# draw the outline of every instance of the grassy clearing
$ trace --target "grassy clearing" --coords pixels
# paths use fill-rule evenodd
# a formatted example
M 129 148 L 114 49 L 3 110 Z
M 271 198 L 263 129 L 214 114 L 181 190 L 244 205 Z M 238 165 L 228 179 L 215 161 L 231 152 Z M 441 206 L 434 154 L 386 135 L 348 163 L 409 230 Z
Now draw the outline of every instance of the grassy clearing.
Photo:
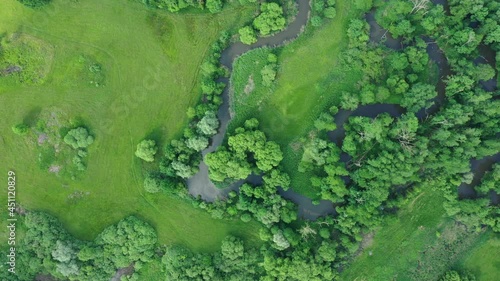
M 311 130 L 314 121 L 320 113 L 330 106 L 338 103 L 342 91 L 351 90 L 356 83 L 361 77 L 361 70 L 346 67 L 341 65 L 339 56 L 347 47 L 347 37 L 346 32 L 349 21 L 361 15 L 355 9 L 352 1 L 339 0 L 336 4 L 337 16 L 319 29 L 308 28 L 305 33 L 295 41 L 279 50 L 278 60 L 279 66 L 278 75 L 275 84 L 271 89 L 265 88 L 258 84 L 260 62 L 265 56 L 266 50 L 256 50 L 248 53 L 239 58 L 235 65 L 232 79 L 235 92 L 234 108 L 237 118 L 231 123 L 231 129 L 239 126 L 243 120 L 254 116 L 260 120 L 263 131 L 270 136 L 270 139 L 278 142 L 284 150 L 285 158 L 283 162 L 286 170 L 292 177 L 292 185 L 295 190 L 310 197 L 316 197 L 316 191 L 310 188 L 309 176 L 297 173 L 298 163 L 301 157 L 301 151 L 292 149 L 293 144 L 301 137 L 305 135 Z M 247 85 L 250 74 L 256 83 L 254 91 L 245 97 L 241 90 L 242 85 Z
M 491 237 L 490 233 L 470 233 L 462 226 L 456 224 L 453 220 L 446 217 L 442 204 L 444 199 L 441 193 L 428 188 L 419 195 L 409 200 L 405 208 L 401 210 L 395 218 L 390 219 L 375 232 L 372 241 L 363 243 L 365 248 L 342 273 L 341 280 L 436 280 L 446 271 L 452 269 L 468 269 L 474 272 L 482 280 L 492 280 L 486 276 L 493 276 L 499 265 L 494 262 L 495 256 L 494 251 L 490 254 L 482 257 L 481 261 L 473 260 L 484 251 L 489 251 L 493 248 L 484 248 L 493 246 L 499 241 L 485 239 L 485 236 Z
M 428 189 L 415 198 L 409 200 L 407 207 L 398 213 L 394 219 L 390 220 L 378 230 L 375 233 L 372 243 L 361 252 L 341 275 L 341 280 L 407 280 L 401 279 L 401 275 L 408 269 L 417 265 L 420 253 L 426 246 L 431 244 L 438 239 L 436 234 L 437 230 L 441 232 L 445 225 L 451 223 L 443 217 L 445 213 L 442 204 L 444 200 L 441 193 Z
M 235 126 L 237 124 L 241 124 L 255 112 L 255 108 L 261 108 L 262 104 L 271 96 L 275 87 L 274 82 L 271 86 L 267 87 L 263 85 L 261 71 L 268 63 L 267 59 L 269 54 L 277 51 L 267 48 L 259 48 L 243 55 L 235 61 L 233 68 L 233 72 L 231 76 L 231 92 L 233 96 L 231 108 L 235 110 L 237 114 L 232 121 L 231 126 Z
M 481 236 L 476 246 L 456 264 L 455 268 L 462 270 L 467 270 L 472 272 L 477 277 L 478 281 L 496 280 L 500 273 L 500 257 L 497 255 L 500 251 L 500 235 L 492 232 L 487 232 Z
M 144 137 L 153 137 L 162 145 L 177 135 L 186 123 L 185 110 L 199 99 L 198 68 L 210 45 L 218 36 L 219 32 L 228 28 L 236 28 L 252 17 L 254 6 L 233 6 L 216 15 L 190 14 L 175 15 L 148 9 L 136 1 L 107 1 L 93 0 L 72 2 L 56 0 L 46 7 L 35 10 L 25 8 L 16 0 L 3 0 L 0 12 L 0 34 L 22 33 L 51 46 L 54 51 L 50 70 L 41 86 L 27 86 L 0 78 L 0 153 L 1 157 L 0 174 L 5 175 L 9 169 L 15 170 L 18 177 L 17 200 L 26 208 L 46 211 L 58 217 L 69 231 L 79 239 L 92 239 L 107 226 L 130 214 L 135 214 L 149 222 L 157 229 L 161 243 L 181 243 L 199 250 L 215 250 L 224 236 L 230 233 L 248 238 L 252 241 L 259 240 L 252 233 L 257 225 L 215 220 L 203 211 L 195 209 L 188 203 L 165 196 L 150 196 L 142 191 L 143 174 L 148 167 L 134 156 L 135 147 Z M 84 123 L 96 137 L 89 150 L 87 171 L 77 180 L 49 173 L 39 167 L 37 145 L 31 138 L 14 135 L 10 127 L 23 121 L 33 124 L 43 112 L 62 111 Z M 103 82 L 99 87 L 90 82 L 95 79 L 87 69 L 92 62 L 100 64 L 104 73 Z M 69 200 L 71 195 L 81 192 L 87 195 L 78 200 Z M 6 194 L 2 192 L 0 200 L 4 202 Z
M 38 84 L 43 83 L 44 78 L 50 70 L 53 57 L 53 47 L 41 40 L 21 33 L 17 33 L 4 40 L 10 42 L 6 44 L 5 48 L 3 51 L 3 63 L 0 61 L 0 69 L 4 72 L 8 72 L 10 68 L 17 68 L 22 71 L 15 71 L 2 79 L 9 83 L 22 82 L 28 84 Z
M 139 276 L 138 280 L 152 280 L 163 281 L 163 280 L 167 281 L 166 278 L 164 271 L 163 273 L 164 267 L 164 266 L 161 261 L 161 259 L 155 259 L 150 262 L 144 265 L 139 272 L 138 271 Z

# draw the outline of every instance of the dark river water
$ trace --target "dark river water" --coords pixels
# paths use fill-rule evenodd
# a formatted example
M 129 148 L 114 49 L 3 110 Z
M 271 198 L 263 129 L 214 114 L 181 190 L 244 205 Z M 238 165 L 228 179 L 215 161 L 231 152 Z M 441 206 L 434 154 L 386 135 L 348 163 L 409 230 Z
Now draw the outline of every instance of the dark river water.
M 298 0 L 298 13 L 293 22 L 288 25 L 286 29 L 272 36 L 261 38 L 255 43 L 251 45 L 246 45 L 240 42 L 233 43 L 222 52 L 220 62 L 231 71 L 233 63 L 236 58 L 249 51 L 260 47 L 267 46 L 273 47 L 282 45 L 296 38 L 303 31 L 308 20 L 310 11 L 309 0 Z M 198 196 L 207 201 L 213 201 L 218 198 L 223 197 L 228 194 L 231 190 L 235 190 L 245 181 L 240 181 L 225 189 L 217 189 L 208 177 L 208 168 L 202 160 L 199 167 L 199 172 L 186 181 L 190 192 L 194 196 Z M 202 152 L 203 157 L 208 153 L 215 151 L 217 147 L 221 144 L 224 139 L 228 124 L 232 118 L 230 113 L 229 90 L 227 86 L 222 93 L 223 103 L 220 107 L 218 113 L 218 118 L 220 122 L 220 126 L 217 134 L 212 139 L 210 146 Z M 228 85 L 229 78 L 221 78 L 220 81 Z
M 296 38 L 304 29 L 309 17 L 309 0 L 298 0 L 298 16 L 285 30 L 270 37 L 260 38 L 255 44 L 247 45 L 238 42 L 232 44 L 222 52 L 221 63 L 231 71 L 234 60 L 241 55 L 253 49 L 265 46 L 280 46 Z M 198 173 L 186 181 L 189 191 L 193 196 L 200 196 L 203 200 L 211 202 L 219 198 L 223 198 L 232 190 L 237 190 L 245 181 L 255 184 L 261 184 L 262 178 L 257 175 L 252 175 L 245 180 L 241 180 L 224 189 L 217 188 L 210 180 L 208 176 L 208 167 L 201 161 Z M 345 135 L 344 124 L 350 116 L 358 116 L 375 117 L 382 113 L 387 113 L 396 118 L 405 112 L 404 108 L 395 104 L 372 104 L 361 106 L 353 111 L 341 109 L 335 117 L 337 129 L 328 133 L 329 139 L 341 147 Z M 427 52 L 430 58 L 438 67 L 440 76 L 436 87 L 438 95 L 434 100 L 434 104 L 428 109 L 419 111 L 416 115 L 420 120 L 436 112 L 445 99 L 445 85 L 444 80 L 451 72 L 445 56 L 436 43 L 429 38 L 422 38 L 428 43 Z M 312 204 L 312 200 L 290 189 L 286 191 L 279 189 L 280 195 L 298 205 L 300 217 L 312 220 L 324 215 L 335 213 L 335 208 L 332 202 L 322 199 L 318 205 Z M 475 196 L 474 186 L 479 183 L 485 172 L 491 169 L 492 165 L 500 160 L 500 154 L 496 155 L 478 160 L 472 158 L 471 167 L 475 175 L 472 184 L 463 184 L 458 188 L 459 196 L 465 198 Z M 229 87 L 226 87 L 223 93 L 223 103 L 218 112 L 218 117 L 221 123 L 218 132 L 213 138 L 209 147 L 202 152 L 203 156 L 216 150 L 224 139 L 228 124 L 232 117 L 230 112 L 229 93 Z M 388 47 L 398 51 L 404 47 L 400 40 L 393 38 L 390 33 L 379 26 L 376 21 L 373 10 L 365 17 L 370 26 L 370 41 L 375 42 L 383 42 Z M 474 63 L 488 63 L 495 66 L 495 52 L 483 45 L 480 49 L 481 56 Z M 496 89 L 496 76 L 495 78 L 481 83 L 486 90 L 492 91 Z M 351 159 L 345 152 L 341 157 L 342 161 L 346 162 Z M 230 79 L 222 77 L 221 81 L 228 85 Z M 492 194 L 492 200 L 498 202 L 497 194 Z M 438 0 L 439 5 L 446 2 Z

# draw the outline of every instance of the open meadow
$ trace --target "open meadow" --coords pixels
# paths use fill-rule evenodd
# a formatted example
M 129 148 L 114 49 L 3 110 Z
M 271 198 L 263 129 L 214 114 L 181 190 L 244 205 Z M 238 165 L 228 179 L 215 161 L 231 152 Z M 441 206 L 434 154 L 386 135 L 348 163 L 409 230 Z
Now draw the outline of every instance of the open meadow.
M 480 233 L 473 233 L 466 231 L 464 226 L 447 217 L 443 205 L 443 199 L 441 193 L 427 188 L 412 198 L 409 198 L 397 216 L 389 219 L 378 229 L 366 235 L 361 245 L 362 250 L 355 255 L 349 267 L 340 274 L 341 280 L 429 280 L 442 275 L 451 268 L 460 272 L 469 271 L 475 275 L 478 281 L 485 281 L 494 280 L 499 271 L 498 259 L 494 253 L 498 252 L 498 236 L 490 231 L 485 230 Z
M 14 0 L 3 0 L 0 11 L 0 35 L 4 37 L 19 34 L 43 46 L 41 54 L 48 63 L 43 82 L 36 86 L 23 85 L 9 78 L 0 78 L 0 156 L 0 173 L 5 176 L 10 169 L 17 172 L 17 202 L 27 209 L 44 210 L 60 219 L 68 230 L 79 239 L 92 239 L 107 226 L 133 213 L 154 225 L 159 235 L 160 243 L 181 243 L 195 249 L 212 250 L 218 247 L 222 238 L 231 232 L 253 240 L 255 234 L 250 232 L 256 225 L 239 222 L 227 222 L 213 219 L 203 210 L 196 209 L 189 203 L 163 195 L 152 196 L 142 190 L 143 174 L 150 168 L 134 155 L 136 144 L 150 136 L 162 146 L 180 133 L 187 122 L 186 109 L 196 103 L 200 97 L 198 75 L 199 67 L 209 47 L 221 31 L 238 26 L 250 19 L 254 11 L 254 6 L 229 7 L 217 15 L 205 14 L 173 15 L 164 11 L 152 10 L 135 1 L 66 1 L 58 0 L 43 8 L 29 9 Z M 34 126 L 41 116 L 48 116 L 57 113 L 73 122 L 87 126 L 95 137 L 95 143 L 89 148 L 88 169 L 74 179 L 63 173 L 49 172 L 40 160 L 42 156 L 34 135 L 16 136 L 10 128 L 22 121 Z M 88 63 L 100 65 L 102 74 L 96 78 L 88 70 Z M 6 193 L 1 193 L 0 200 L 5 201 Z

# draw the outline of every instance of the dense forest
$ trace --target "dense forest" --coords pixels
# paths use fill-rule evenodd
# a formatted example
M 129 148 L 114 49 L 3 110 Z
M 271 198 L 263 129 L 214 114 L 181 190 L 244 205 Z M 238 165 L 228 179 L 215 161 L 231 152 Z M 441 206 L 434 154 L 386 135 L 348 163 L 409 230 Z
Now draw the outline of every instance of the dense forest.
M 500 102 L 498 89 L 484 89 L 482 82 L 495 78 L 495 68 L 480 59 L 480 48 L 500 52 L 500 3 L 495 0 L 450 0 L 445 5 L 423 0 L 375 1 L 375 18 L 380 25 L 399 41 L 400 48 L 389 48 L 383 42 L 370 42 L 370 25 L 361 18 L 351 21 L 347 30 L 348 48 L 341 55 L 343 64 L 361 66 L 363 78 L 348 92 L 326 94 L 339 96 L 339 103 L 330 105 L 312 124 L 315 133 L 302 139 L 302 157 L 296 173 L 313 173 L 309 184 L 318 191 L 318 197 L 335 203 L 335 214 L 309 221 L 299 218 L 296 204 L 282 197 L 279 192 L 292 188 L 289 174 L 283 172 L 283 149 L 261 130 L 259 120 L 253 118 L 227 134 L 223 143 L 213 152 L 202 154 L 221 125 L 216 114 L 223 103 L 222 94 L 226 86 L 220 79 L 230 74 L 220 63 L 221 53 L 231 42 L 231 34 L 225 33 L 214 43 L 200 69 L 202 98 L 196 106 L 187 110 L 189 122 L 182 135 L 160 150 L 152 140 L 145 140 L 137 145 L 136 156 L 147 162 L 154 162 L 156 154 L 161 154 L 160 164 L 144 178 L 144 189 L 150 193 L 164 192 L 191 202 L 194 207 L 204 209 L 216 218 L 259 222 L 261 227 L 257 230 L 263 245 L 258 249 L 247 246 L 239 237 L 228 236 L 217 253 L 196 253 L 181 245 L 158 245 L 155 231 L 151 226 L 135 217 L 129 217 L 107 228 L 92 242 L 79 241 L 68 234 L 57 220 L 47 214 L 33 211 L 22 216 L 27 231 L 19 250 L 19 280 L 32 280 L 38 274 L 50 274 L 57 278 L 73 280 L 109 280 L 121 268 L 133 267 L 137 271 L 121 280 L 139 280 L 141 266 L 153 259 L 161 259 L 167 280 L 338 280 L 339 271 L 348 266 L 366 234 L 371 232 L 425 186 L 445 192 L 445 212 L 470 232 L 479 232 L 486 228 L 500 232 L 500 207 L 492 198 L 499 195 L 500 165 L 495 163 L 474 188 L 473 196 L 458 194 L 458 185 L 472 183 L 474 175 L 469 161 L 500 154 Z M 261 4 L 260 12 L 251 24 L 237 31 L 244 44 L 255 43 L 258 35 L 264 36 L 283 29 L 286 25 L 282 5 L 271 2 Z M 207 165 L 210 178 L 221 190 L 240 181 L 240 189 L 213 203 L 189 195 L 185 181 L 197 173 L 201 160 Z M 214 14 L 223 8 L 223 1 L 156 1 L 142 1 L 148 5 L 174 12 L 190 7 L 205 8 Z M 316 27 L 335 16 L 335 1 L 314 1 L 315 13 L 309 23 Z M 442 86 L 430 82 L 428 67 L 433 59 L 427 50 L 436 45 L 446 59 L 438 74 L 443 77 Z M 402 113 L 381 112 L 375 116 L 363 116 L 363 106 L 388 103 L 389 97 L 397 97 Z M 75 149 L 83 149 L 94 141 L 85 128 L 75 128 L 63 140 Z M 431 277 L 437 280 L 476 280 L 471 274 L 450 271 Z M 353 113 L 340 129 L 334 121 L 346 112 Z M 270 61 L 273 83 L 279 61 L 271 56 Z M 13 129 L 22 132 L 22 126 Z
M 377 4 L 375 16 L 381 26 L 400 40 L 402 48 L 396 50 L 370 42 L 369 26 L 364 20 L 353 20 L 348 28 L 349 48 L 342 56 L 346 64 L 360 64 L 365 72 L 354 92 L 334 93 L 342 96 L 338 108 L 334 105 L 313 123 L 317 131 L 316 138 L 305 140 L 303 156 L 297 172 L 312 171 L 311 185 L 321 190 L 320 198 L 336 203 L 336 216 L 317 219 L 313 222 L 297 221 L 297 214 L 290 202 L 280 197 L 278 190 L 289 188 L 290 182 L 288 175 L 279 170 L 282 152 L 277 144 L 267 140 L 265 134 L 258 130 L 257 119 L 247 120 L 244 127 L 238 128 L 228 137 L 225 145 L 205 156 L 210 178 L 221 188 L 252 175 L 260 175 L 262 183 L 248 182 L 241 186 L 239 193 L 231 192 L 227 199 L 210 204 L 201 201 L 200 206 L 219 218 L 239 216 L 244 222 L 254 217 L 265 226 L 258 232 L 265 243 L 262 251 L 263 271 L 253 270 L 252 276 L 259 275 L 262 280 L 289 278 L 286 280 L 334 280 L 339 269 L 349 263 L 349 257 L 357 250 L 364 235 L 372 230 L 401 206 L 407 197 L 417 194 L 422 185 L 445 190 L 447 200 L 445 207 L 449 215 L 467 226 L 470 231 L 478 231 L 486 225 L 497 231 L 499 223 L 498 206 L 491 203 L 490 195 L 498 190 L 494 183 L 498 182 L 497 167 L 487 174 L 476 188 L 477 196 L 465 198 L 456 193 L 457 188 L 462 182 L 471 183 L 473 175 L 468 161 L 500 153 L 497 138 L 500 129 L 497 92 L 486 91 L 479 82 L 492 79 L 496 72 L 488 63 L 478 63 L 478 47 L 483 46 L 499 51 L 500 40 L 494 36 L 499 30 L 498 2 L 485 0 L 468 10 L 464 1 L 450 1 L 447 7 L 427 1 L 388 1 Z M 352 110 L 370 104 L 384 103 L 390 95 L 398 97 L 405 114 L 380 113 L 376 117 L 352 116 L 344 125 L 345 137 L 337 144 L 328 139 L 327 132 L 336 130 L 334 121 L 339 111 Z M 437 45 L 444 53 L 450 70 L 443 79 L 445 87 L 437 88 L 426 79 L 426 72 L 431 59 L 427 51 L 430 45 Z M 182 280 L 182 276 L 196 279 L 213 278 L 221 273 L 214 255 L 209 276 L 203 277 L 203 271 L 172 274 Z

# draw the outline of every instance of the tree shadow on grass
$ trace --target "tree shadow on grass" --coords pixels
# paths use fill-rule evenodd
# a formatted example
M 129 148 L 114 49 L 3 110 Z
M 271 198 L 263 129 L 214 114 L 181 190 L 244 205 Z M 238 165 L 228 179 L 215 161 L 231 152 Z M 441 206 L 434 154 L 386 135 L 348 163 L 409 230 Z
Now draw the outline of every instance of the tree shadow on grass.
M 36 125 L 38 119 L 42 109 L 41 107 L 35 107 L 28 112 L 23 119 L 23 124 L 25 124 L 30 127 L 32 127 Z
M 166 133 L 166 131 L 164 127 L 162 126 L 160 126 L 155 128 L 149 132 L 148 133 L 145 138 L 146 139 L 154 140 L 156 143 L 157 147 L 163 147 L 164 143 L 164 136 Z

